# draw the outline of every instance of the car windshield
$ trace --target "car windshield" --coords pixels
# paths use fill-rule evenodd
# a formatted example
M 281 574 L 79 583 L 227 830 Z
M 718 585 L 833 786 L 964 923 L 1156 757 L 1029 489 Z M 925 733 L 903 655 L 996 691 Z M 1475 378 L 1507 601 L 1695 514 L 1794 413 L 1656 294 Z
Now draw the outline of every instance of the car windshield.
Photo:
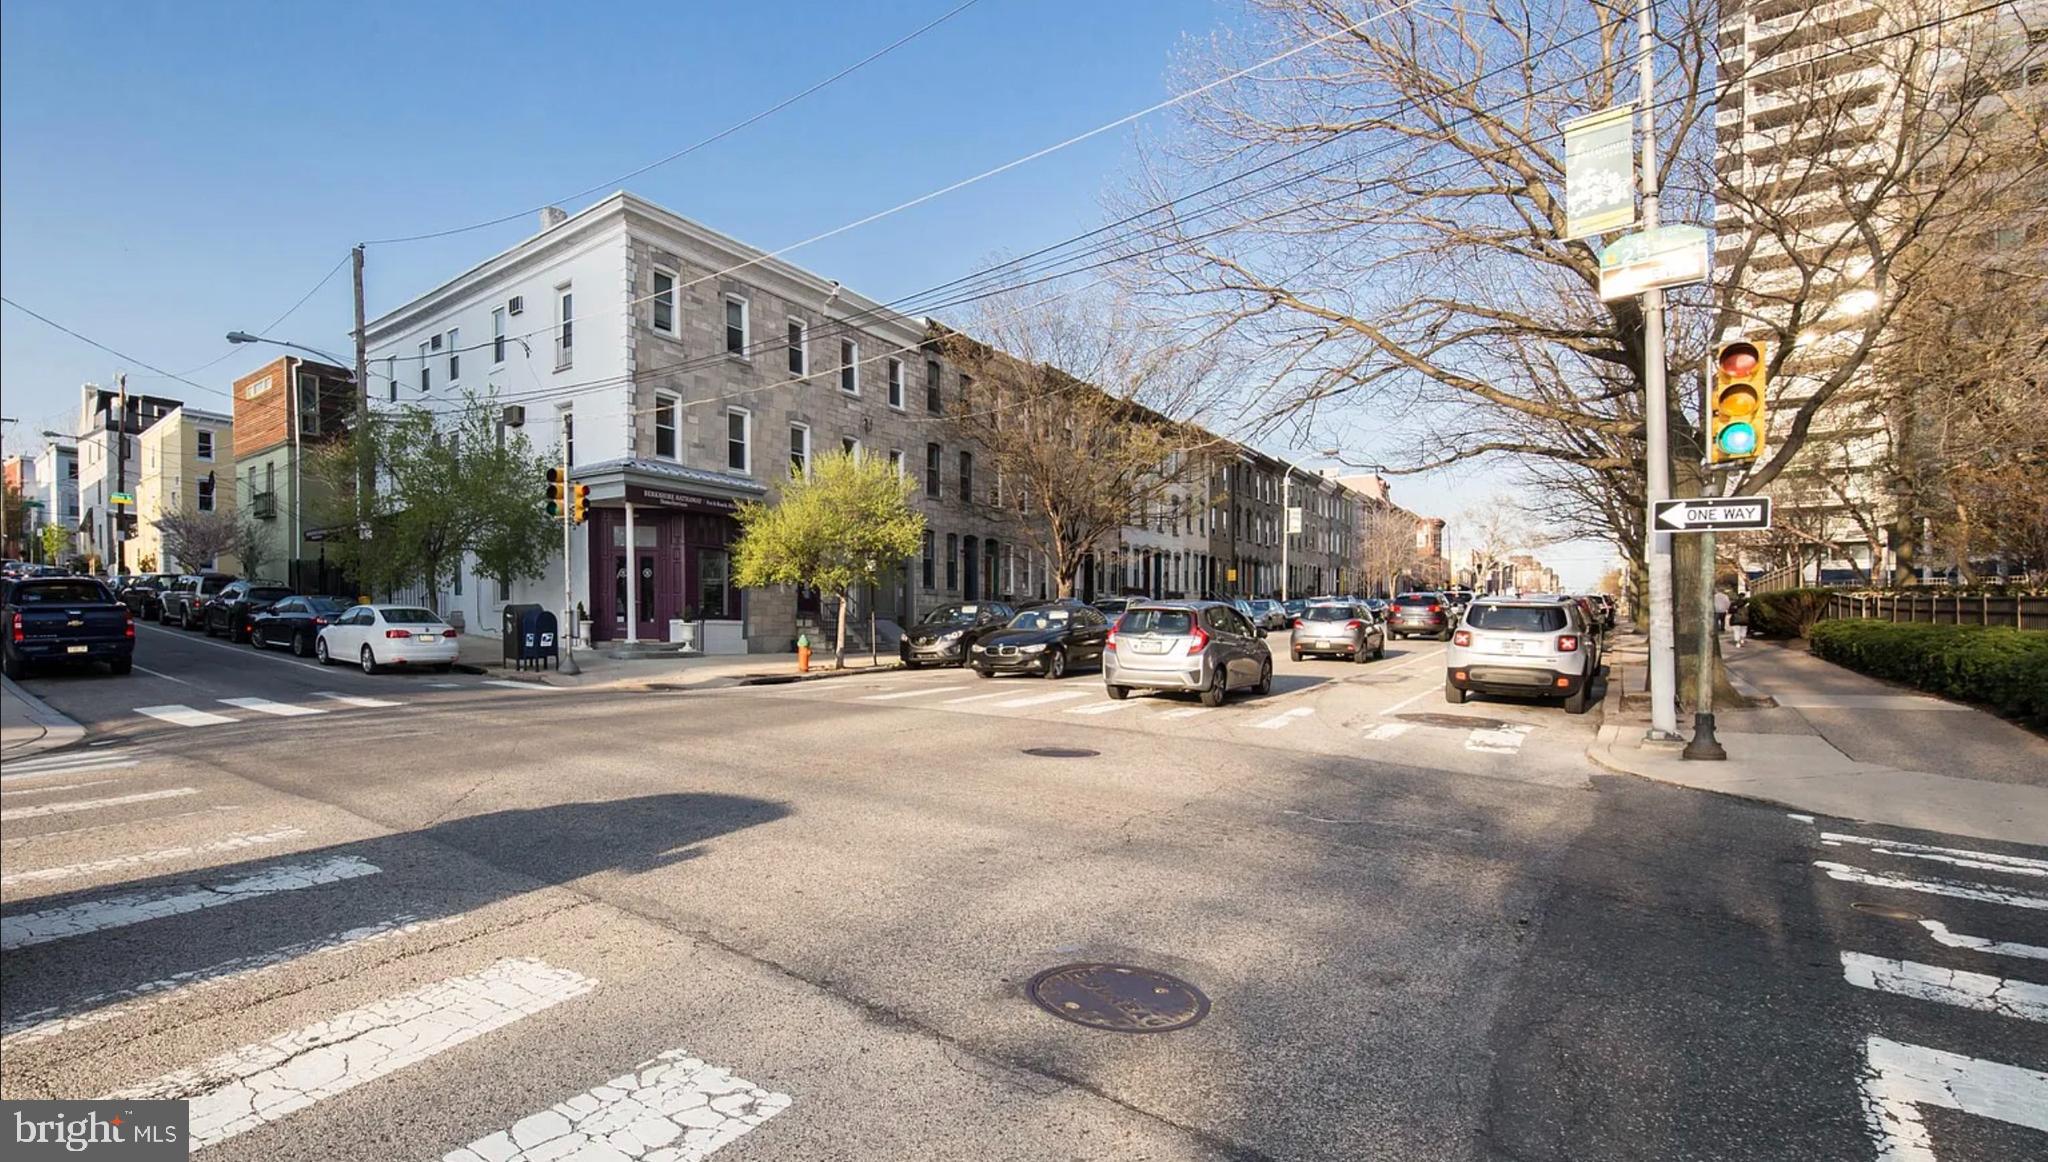
M 1479 604 L 1472 607 L 1466 618 L 1472 628 L 1499 631 L 1541 633 L 1560 631 L 1566 627 L 1567 621 L 1563 607 Z
M 350 607 L 346 603 L 339 599 L 327 597 L 313 597 L 305 599 L 307 608 L 313 613 L 327 615 L 336 614 Z
M 247 595 L 247 599 L 253 602 L 274 602 L 294 595 L 289 587 L 258 587 L 250 590 Z
M 1018 613 L 1008 624 L 1010 629 L 1041 630 L 1064 627 L 1071 619 L 1071 611 L 1064 609 L 1045 609 L 1043 610 L 1028 610 Z
M 439 624 L 440 620 L 437 615 L 423 608 L 405 607 L 394 607 L 381 610 L 381 616 L 387 624 Z
M 975 604 L 950 604 L 928 611 L 919 624 L 930 626 L 961 624 L 972 624 L 983 608 Z
M 1427 606 L 1441 604 L 1442 598 L 1434 594 L 1403 594 L 1394 603 L 1403 606 Z
M 1303 619 L 1313 621 L 1347 621 L 1352 619 L 1354 615 L 1351 607 L 1338 605 L 1320 605 L 1307 607 Z
M 214 594 L 219 592 L 232 582 L 232 578 L 219 577 L 205 579 L 201 585 L 201 593 Z
M 18 583 L 10 598 L 17 604 L 75 604 L 105 602 L 110 599 L 109 594 L 98 582 L 86 580 Z
M 1194 618 L 1190 611 L 1179 609 L 1138 608 L 1127 611 L 1118 623 L 1119 632 L 1125 634 L 1157 634 L 1184 635 L 1190 633 Z

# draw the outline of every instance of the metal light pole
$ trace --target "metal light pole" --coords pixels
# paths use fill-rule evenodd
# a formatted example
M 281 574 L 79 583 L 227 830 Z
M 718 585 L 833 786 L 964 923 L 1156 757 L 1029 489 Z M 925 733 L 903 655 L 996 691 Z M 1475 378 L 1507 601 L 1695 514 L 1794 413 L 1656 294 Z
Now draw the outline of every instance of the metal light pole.
M 1649 611 L 1649 690 L 1651 701 L 1651 726 L 1647 737 L 1657 740 L 1677 740 L 1676 665 L 1671 534 L 1656 530 L 1655 505 L 1671 495 L 1666 369 L 1665 298 L 1662 288 L 1653 286 L 1643 294 L 1646 467 L 1645 531 L 1648 537 Z M 1659 188 L 1655 115 L 1654 24 L 1650 0 L 1639 0 L 1640 101 L 1642 108 L 1642 181 L 1644 230 L 1653 231 L 1658 228 Z

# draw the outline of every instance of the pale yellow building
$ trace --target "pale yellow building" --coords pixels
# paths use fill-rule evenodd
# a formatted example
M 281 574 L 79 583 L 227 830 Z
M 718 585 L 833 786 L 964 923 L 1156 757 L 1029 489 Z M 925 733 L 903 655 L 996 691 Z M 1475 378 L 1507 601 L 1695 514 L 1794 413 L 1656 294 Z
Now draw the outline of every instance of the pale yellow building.
M 125 547 L 124 561 L 131 572 L 183 572 L 207 568 L 239 573 L 239 564 L 230 548 L 208 560 L 178 561 L 166 559 L 160 521 L 167 515 L 177 513 L 216 515 L 224 526 L 231 526 L 235 516 L 235 464 L 232 417 L 182 406 L 171 411 L 142 432 L 139 441 L 139 467 L 133 492 L 137 511 L 136 534 Z

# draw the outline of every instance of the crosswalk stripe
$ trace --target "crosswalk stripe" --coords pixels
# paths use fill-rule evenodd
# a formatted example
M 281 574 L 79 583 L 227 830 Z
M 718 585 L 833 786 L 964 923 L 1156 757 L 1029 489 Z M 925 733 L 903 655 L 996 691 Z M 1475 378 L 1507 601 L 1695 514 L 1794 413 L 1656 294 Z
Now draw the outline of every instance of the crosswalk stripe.
M 1526 725 L 1497 728 L 1478 728 L 1468 732 L 1464 745 L 1466 750 L 1512 754 L 1518 752 L 1532 728 Z
M 36 805 L 28 807 L 0 810 L 0 821 L 57 815 L 185 796 L 195 794 L 195 788 L 185 787 L 90 800 Z
M 1315 709 L 1311 707 L 1295 707 L 1254 724 L 1255 728 L 1269 730 L 1282 729 L 1295 721 L 1313 714 Z
M 1951 932 L 1941 921 L 1922 919 L 1920 924 L 1936 942 L 1948 947 L 1959 948 L 1990 954 L 2030 959 L 2048 960 L 2048 947 L 1997 941 L 1986 938 Z
M 1927 855 L 1943 855 L 2005 866 L 2009 869 L 2033 874 L 2048 875 L 2048 861 L 2008 854 L 1879 839 L 1842 833 L 1822 832 L 1821 839 L 1824 844 L 1834 846 L 1846 843 L 1882 849 L 1888 854 L 1920 853 Z
M 7 761 L 5 777 L 10 778 L 95 768 L 113 765 L 134 765 L 136 760 L 120 751 L 78 752 Z
M 318 692 L 315 696 L 332 700 L 354 707 L 363 708 L 384 708 L 402 706 L 403 702 L 332 692 Z
M 1365 738 L 1374 741 L 1385 741 L 1397 738 L 1413 729 L 1413 723 L 1389 722 L 1375 725 L 1363 731 Z
M 1101 715 L 1132 708 L 1135 704 L 1128 701 L 1107 701 L 1078 707 L 1066 708 L 1064 713 L 1084 715 Z
M 231 717 L 200 710 L 181 704 L 163 705 L 137 708 L 135 712 L 180 726 L 193 727 L 231 723 L 237 721 Z
M 181 846 L 106 858 L 85 862 L 0 875 L 0 887 L 21 883 L 46 882 L 158 863 L 194 855 L 239 851 L 300 837 L 306 833 L 298 827 L 283 827 L 268 832 L 234 834 L 206 844 Z
M 12 950 L 104 931 L 287 891 L 303 889 L 374 874 L 382 869 L 353 856 L 337 856 L 303 863 L 275 865 L 225 882 L 181 886 L 91 900 L 48 910 L 0 917 L 0 950 Z
M 540 683 L 509 680 L 483 680 L 480 685 L 508 688 L 531 692 L 554 692 L 557 688 Z M 452 686 L 459 686 L 459 684 L 448 684 Z
M 597 982 L 572 971 L 555 968 L 535 959 L 505 959 L 476 974 L 442 981 L 359 1008 L 107 1095 L 105 1100 L 187 1099 L 190 1149 L 196 1151 L 277 1120 L 591 991 Z
M 89 996 L 59 1006 L 9 1013 L 0 1027 L 0 1048 L 63 1035 L 163 1006 L 193 992 L 217 988 L 235 981 L 246 981 L 270 969 L 316 957 L 344 952 L 464 921 L 460 915 L 424 921 L 414 914 L 399 914 L 377 922 L 279 946 L 268 951 L 231 958 L 165 978 Z
M 1041 705 L 1089 696 L 1090 691 L 1073 690 L 1069 691 L 1058 691 L 1013 699 L 997 703 L 998 708 L 1017 708 Z
M 327 712 L 324 708 L 304 706 L 279 702 L 257 697 L 218 699 L 222 704 L 281 717 L 292 717 L 322 714 Z
M 1007 696 L 1008 691 L 996 691 L 994 692 L 961 697 L 946 700 L 942 705 L 956 705 L 977 702 Z
M 1963 1008 L 2048 1023 L 2048 985 L 1916 962 L 1884 958 L 1853 951 L 1839 953 L 1846 981 L 1857 987 Z
M 1196 706 L 1177 709 L 1163 713 L 1161 717 L 1168 719 L 1184 719 L 1208 713 L 1212 708 L 1203 706 Z
M 78 790 L 95 786 L 107 785 L 117 781 L 112 779 L 102 779 L 78 783 L 28 788 L 22 788 L 6 791 L 5 795 L 18 800 L 20 797 Z
M 132 768 L 140 764 L 134 759 L 114 759 L 100 762 L 85 762 L 67 766 L 10 773 L 0 779 L 0 785 L 57 775 L 73 775 Z
M 734 1141 L 792 1104 L 789 1095 L 769 1092 L 676 1048 L 634 1067 L 631 1071 L 445 1155 L 442 1162 L 539 1162 L 543 1159 L 671 1159 L 680 1162 L 698 1162 Z
M 430 688 L 445 689 L 458 689 L 462 688 L 462 683 L 446 682 L 433 682 L 427 684 Z
M 884 701 L 923 696 L 931 694 L 952 692 L 972 688 L 964 685 L 933 687 L 861 696 L 862 701 Z
M 1814 865 L 1835 880 L 1955 898 L 2048 911 L 2048 898 L 1995 889 L 1982 885 L 1941 880 L 1917 880 L 1875 873 L 1854 866 L 1826 861 L 1814 861 Z
M 0 840 L 0 848 L 15 849 L 27 844 L 43 842 L 56 838 L 114 829 L 132 829 L 137 825 L 132 822 L 118 822 L 49 830 L 28 835 L 12 836 Z M 150 816 L 148 822 L 153 825 L 176 819 L 242 811 L 242 805 L 216 805 L 210 807 Z
M 1931 1138 L 1916 1106 L 1931 1105 L 2048 1132 L 2048 1073 L 1965 1056 L 1870 1035 L 1866 1041 L 1859 1084 L 1867 1129 L 1880 1162 L 1937 1162 Z

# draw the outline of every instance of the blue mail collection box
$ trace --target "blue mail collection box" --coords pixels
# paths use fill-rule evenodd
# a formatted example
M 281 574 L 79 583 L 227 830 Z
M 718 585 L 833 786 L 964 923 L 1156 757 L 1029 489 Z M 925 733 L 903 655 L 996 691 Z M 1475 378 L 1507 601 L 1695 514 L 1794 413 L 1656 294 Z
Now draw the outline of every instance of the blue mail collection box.
M 503 658 L 516 669 L 545 668 L 551 658 L 559 667 L 560 649 L 557 617 L 553 613 L 537 605 L 515 605 L 505 607 L 503 627 Z

